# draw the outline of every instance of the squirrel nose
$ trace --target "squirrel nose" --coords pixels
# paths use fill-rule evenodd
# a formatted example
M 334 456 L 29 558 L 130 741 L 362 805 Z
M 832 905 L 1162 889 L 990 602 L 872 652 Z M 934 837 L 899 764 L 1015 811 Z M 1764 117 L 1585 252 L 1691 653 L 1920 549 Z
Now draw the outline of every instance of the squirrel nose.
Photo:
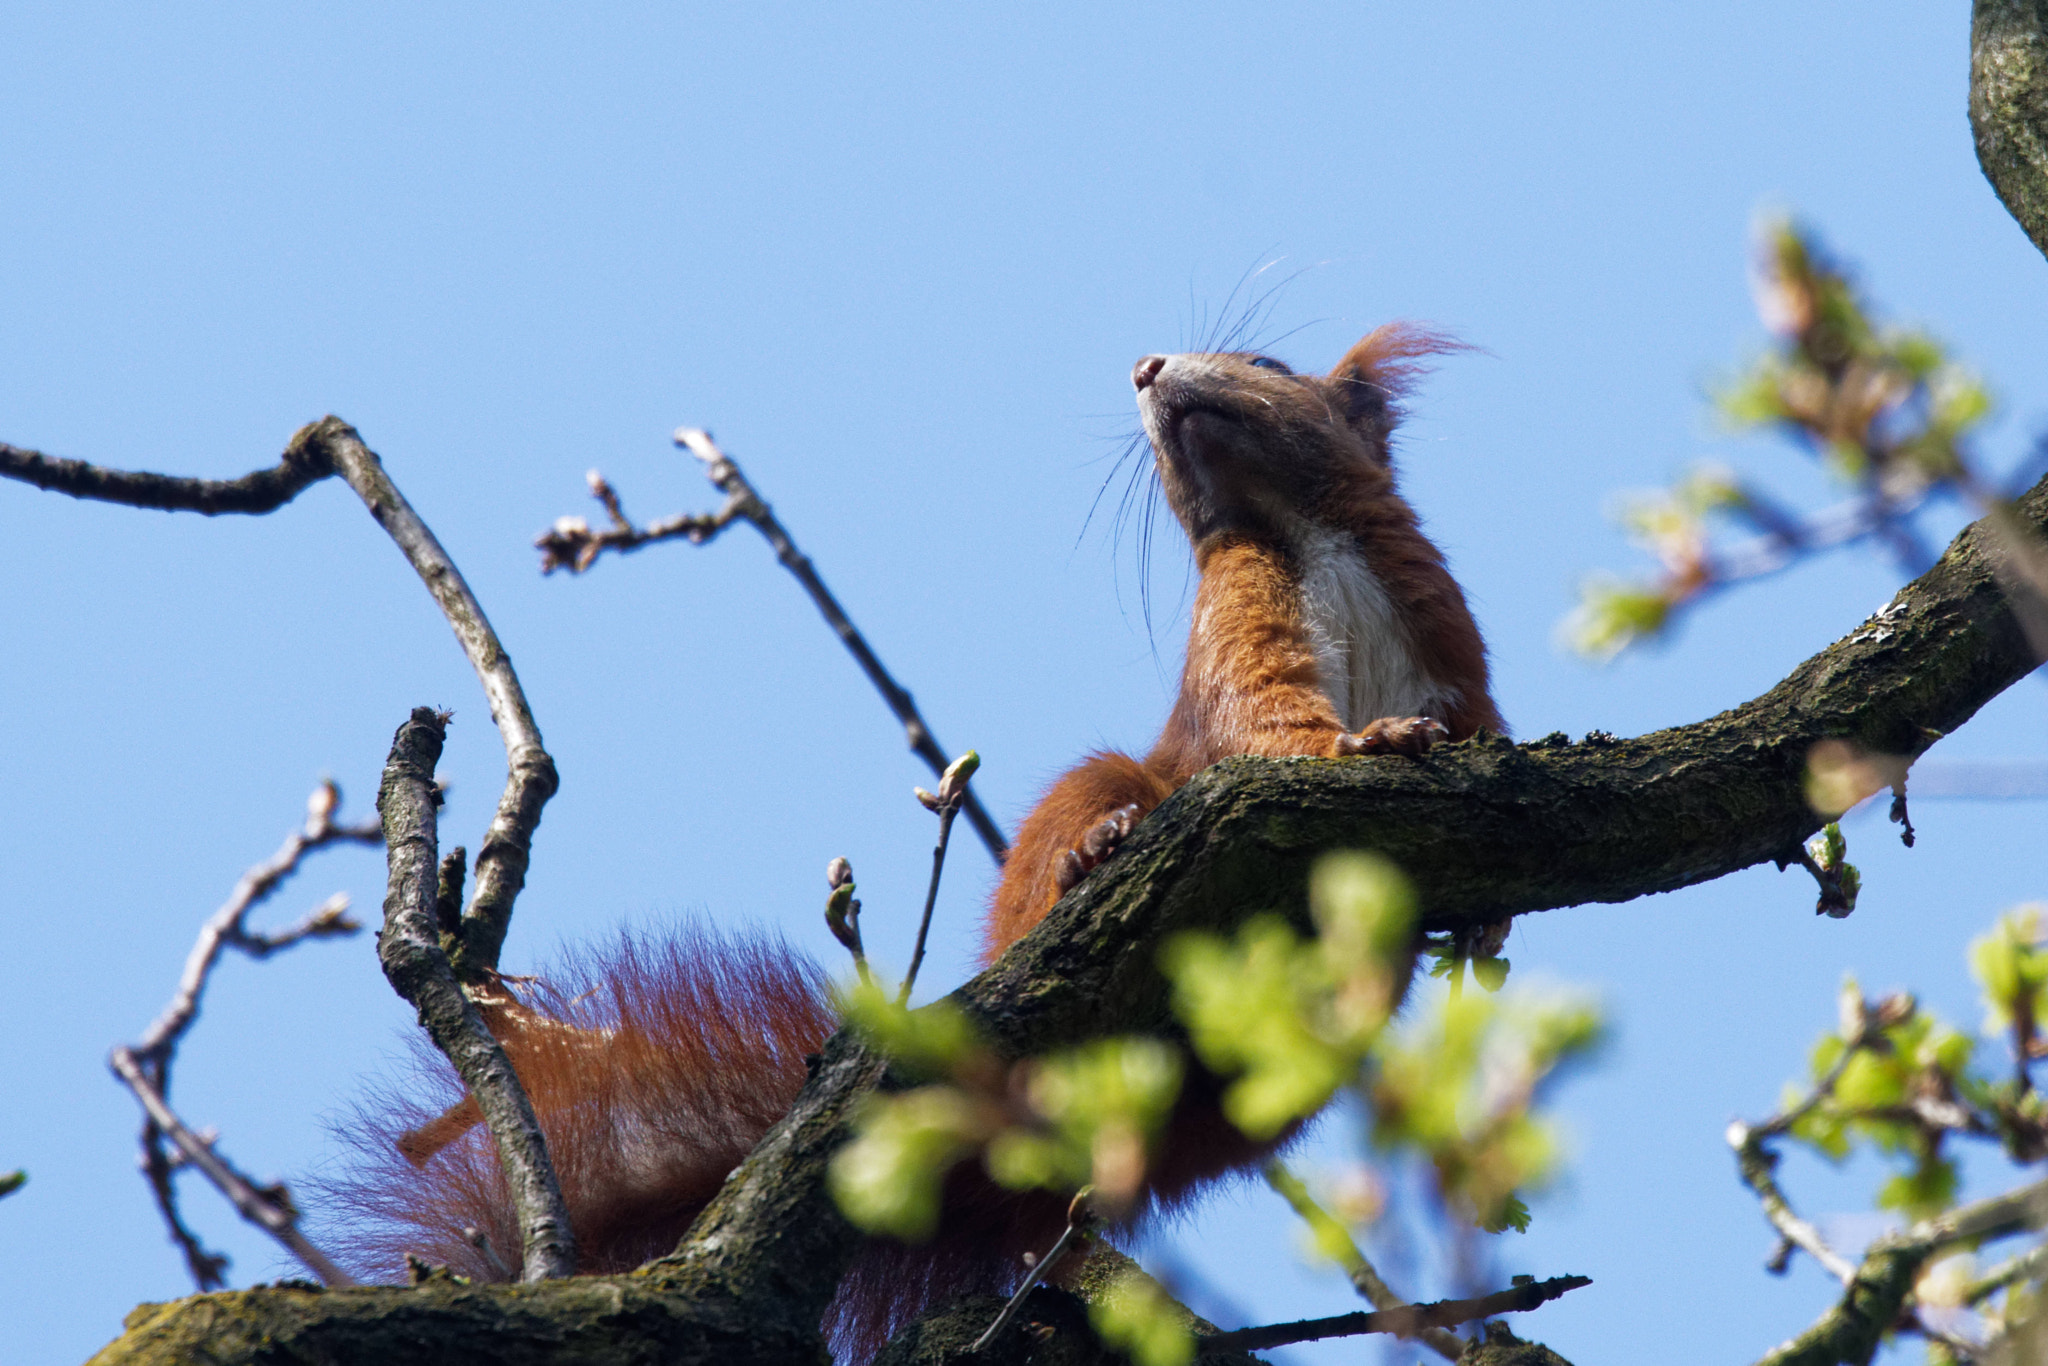
M 1131 377 L 1134 388 L 1141 391 L 1151 386 L 1165 364 L 1166 357 L 1155 354 L 1144 357 L 1134 365 Z

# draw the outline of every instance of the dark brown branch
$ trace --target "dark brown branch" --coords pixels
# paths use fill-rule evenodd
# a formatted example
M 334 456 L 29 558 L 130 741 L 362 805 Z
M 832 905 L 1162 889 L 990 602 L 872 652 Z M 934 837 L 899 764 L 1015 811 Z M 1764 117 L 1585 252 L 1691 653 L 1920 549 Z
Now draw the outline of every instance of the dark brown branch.
M 1888 635 L 1854 631 L 1752 703 L 1694 725 L 1636 739 L 1514 745 L 1494 738 L 1439 748 L 1423 761 L 1233 758 L 1210 768 L 1160 806 L 1018 946 L 955 996 L 1005 1054 L 1025 1057 L 1105 1034 L 1170 1030 L 1169 993 L 1155 966 L 1159 944 L 1187 929 L 1228 930 L 1254 911 L 1277 908 L 1304 921 L 1306 874 L 1322 852 L 1361 847 L 1385 853 L 1414 880 L 1428 928 L 1444 930 L 1587 901 L 1620 901 L 1699 882 L 1789 854 L 1822 823 L 1804 800 L 1805 755 L 1821 738 L 1851 739 L 1871 751 L 1915 756 L 2034 666 L 1971 527 L 1930 572 L 1900 591 L 1887 613 Z M 693 1284 L 710 1277 L 752 1311 L 814 1321 L 858 1241 L 826 1195 L 823 1171 L 880 1068 L 848 1039 L 834 1040 L 792 1112 L 757 1148 L 664 1267 Z M 2018 504 L 2032 528 L 2048 523 L 2048 479 Z M 794 1252 L 804 1277 L 780 1269 L 778 1247 Z
M 1574 1289 L 1591 1284 L 1590 1277 L 1566 1276 L 1538 1282 L 1529 1282 L 1482 1297 L 1417 1304 L 1207 1335 L 1196 1340 L 1197 1355 L 1205 1356 L 1237 1351 L 1252 1352 L 1299 1342 L 1372 1333 L 1388 1333 L 1414 1337 L 1427 1329 L 1443 1329 L 1502 1314 L 1531 1310 Z
M 264 514 L 289 502 L 303 489 L 335 472 L 318 448 L 295 441 L 285 451 L 278 465 L 229 480 L 211 480 L 113 469 L 0 443 L 0 475 L 73 497 L 169 511 L 195 511 L 209 516 L 225 513 Z
M 573 1274 L 577 1255 L 565 1203 L 533 1109 L 505 1053 L 487 1027 L 477 1006 L 462 990 L 441 947 L 434 914 L 440 884 L 436 810 L 440 797 L 432 776 L 445 740 L 446 715 L 418 707 L 396 734 L 379 793 L 378 808 L 384 824 L 390 878 L 378 956 L 395 991 L 416 1008 L 420 1022 L 463 1079 L 494 1138 L 524 1240 L 523 1279 L 533 1281 Z
M 737 465 L 701 429 L 681 428 L 673 440 L 704 463 L 706 476 L 727 498 L 716 514 L 674 516 L 643 529 L 635 527 L 625 513 L 614 489 L 594 470 L 588 477 L 593 494 L 606 509 L 613 525 L 607 531 L 594 531 L 583 518 L 563 517 L 535 543 L 543 551 L 543 573 L 562 567 L 579 573 L 589 568 L 605 550 L 626 552 L 657 541 L 680 538 L 701 546 L 737 520 L 751 523 L 773 548 L 778 561 L 799 581 L 829 626 L 861 668 L 905 730 L 910 748 L 940 776 L 949 762 L 947 751 L 935 740 L 910 695 L 885 668 L 817 572 Z M 964 812 L 994 858 L 1000 863 L 1008 849 L 1000 830 L 974 793 L 966 794 Z

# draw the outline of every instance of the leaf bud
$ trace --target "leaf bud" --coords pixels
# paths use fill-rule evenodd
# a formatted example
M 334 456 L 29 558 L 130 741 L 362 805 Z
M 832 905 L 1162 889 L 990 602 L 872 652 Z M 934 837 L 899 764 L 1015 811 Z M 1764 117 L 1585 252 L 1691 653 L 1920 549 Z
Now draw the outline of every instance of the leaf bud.
M 964 795 L 968 783 L 981 764 L 977 751 L 971 750 L 955 759 L 944 771 L 939 788 L 938 799 L 943 806 L 957 804 Z

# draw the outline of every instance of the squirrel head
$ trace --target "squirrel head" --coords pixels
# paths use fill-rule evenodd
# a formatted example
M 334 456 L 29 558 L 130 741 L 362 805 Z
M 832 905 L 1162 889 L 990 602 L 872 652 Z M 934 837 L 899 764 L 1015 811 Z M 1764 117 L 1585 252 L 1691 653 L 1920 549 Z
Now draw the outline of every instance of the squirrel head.
M 1166 498 L 1197 549 L 1214 537 L 1236 534 L 1263 540 L 1287 539 L 1292 526 L 1327 521 L 1340 503 L 1353 508 L 1360 497 L 1395 497 L 1388 442 L 1400 416 L 1400 400 L 1423 371 L 1422 357 L 1465 348 L 1452 338 L 1414 325 L 1395 322 L 1379 328 L 1354 345 L 1327 375 L 1299 374 L 1278 360 L 1256 353 L 1205 353 L 1147 356 L 1136 363 L 1131 376 Z

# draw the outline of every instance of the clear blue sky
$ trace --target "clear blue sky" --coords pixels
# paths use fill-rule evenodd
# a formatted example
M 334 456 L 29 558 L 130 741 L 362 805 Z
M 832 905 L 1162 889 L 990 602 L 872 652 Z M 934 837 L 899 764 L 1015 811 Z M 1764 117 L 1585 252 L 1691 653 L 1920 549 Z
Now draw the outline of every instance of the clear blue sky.
M 113 464 L 225 476 L 270 462 L 297 426 L 330 411 L 354 421 L 469 575 L 517 662 L 560 772 L 507 960 L 520 968 L 565 942 L 685 913 L 777 926 L 821 956 L 824 864 L 854 860 L 879 953 L 904 959 L 931 836 L 907 789 L 925 777 L 865 684 L 755 537 L 660 550 L 543 581 L 528 541 L 558 514 L 587 511 L 581 473 L 600 466 L 642 517 L 713 503 L 670 430 L 705 424 L 744 462 L 951 746 L 983 753 L 982 793 L 1013 822 L 1044 779 L 1091 745 L 1147 743 L 1167 709 L 1182 629 L 1180 548 L 1159 554 L 1155 636 L 1137 618 L 1135 555 L 1082 523 L 1132 417 L 1130 362 L 1187 341 L 1248 268 L 1278 258 L 1274 352 L 1313 367 L 1386 318 L 1432 320 L 1483 346 L 1428 384 L 1403 452 L 1406 486 L 1475 602 L 1517 733 L 1652 730 L 1734 706 L 1861 620 L 1896 583 L 1887 565 L 1847 556 L 1713 605 L 1668 649 L 1597 671 L 1558 653 L 1551 633 L 1583 571 L 1632 563 L 1603 504 L 1715 453 L 1801 497 L 1824 492 L 1780 447 L 1727 441 L 1701 415 L 1705 380 L 1762 342 L 1743 284 L 1748 229 L 1759 208 L 1797 208 L 1857 264 L 1896 317 L 1928 323 L 1997 383 L 2005 405 L 1986 452 L 2008 459 L 2048 417 L 2041 333 L 2048 274 L 1976 170 L 1966 121 L 1967 6 L 1719 4 L 897 7 L 225 6 L 118 10 L 18 2 L 0 13 L 0 440 Z M 0 1162 L 33 1178 L 0 1208 L 0 1357 L 74 1362 L 114 1335 L 127 1308 L 191 1289 L 133 1170 L 134 1107 L 102 1062 L 162 1007 L 197 927 L 244 867 L 273 849 L 324 772 L 366 813 L 391 731 L 417 703 L 454 708 L 444 838 L 476 845 L 504 772 L 476 683 L 413 575 L 340 484 L 323 484 L 274 517 L 211 521 L 90 505 L 0 484 L 0 900 L 11 964 L 0 1006 Z M 1597 987 L 1618 1029 L 1604 1063 L 1564 1092 L 1577 1175 L 1502 1252 L 1504 1270 L 1592 1275 L 1596 1283 L 1521 1323 L 1575 1361 L 1744 1362 L 1821 1312 L 1829 1286 L 1810 1266 L 1766 1277 L 1770 1240 L 1720 1138 L 1730 1116 L 1765 1112 L 1832 1014 L 1839 975 L 1919 987 L 1954 1019 L 1975 1023 L 1962 947 L 2001 907 L 2040 893 L 2039 806 L 1925 802 L 1910 854 L 1875 820 L 1850 830 L 1868 890 L 1852 920 L 1816 920 L 1805 880 L 1760 869 L 1677 895 L 1525 918 L 1509 947 L 1517 969 Z M 362 939 L 224 967 L 178 1067 L 175 1101 L 250 1171 L 289 1177 L 321 1162 L 322 1125 L 393 1052 L 408 1021 Z M 1172 1235 L 1213 1284 L 1266 1319 L 1345 1311 L 1342 1280 L 1298 1267 L 1281 1217 L 1251 1194 L 1220 1199 Z M 2042 689 L 2027 683 L 1939 748 L 1944 757 L 2048 756 Z M 949 877 L 931 985 L 962 977 L 989 864 L 969 843 Z M 341 888 L 375 911 L 382 861 L 354 851 L 320 857 L 266 914 L 281 922 Z M 187 1184 L 188 1211 L 245 1284 L 290 1270 L 208 1190 Z M 1857 1207 L 1876 1180 L 1790 1167 L 1794 1189 L 1816 1212 Z M 1347 1344 L 1284 1359 L 1356 1360 Z

